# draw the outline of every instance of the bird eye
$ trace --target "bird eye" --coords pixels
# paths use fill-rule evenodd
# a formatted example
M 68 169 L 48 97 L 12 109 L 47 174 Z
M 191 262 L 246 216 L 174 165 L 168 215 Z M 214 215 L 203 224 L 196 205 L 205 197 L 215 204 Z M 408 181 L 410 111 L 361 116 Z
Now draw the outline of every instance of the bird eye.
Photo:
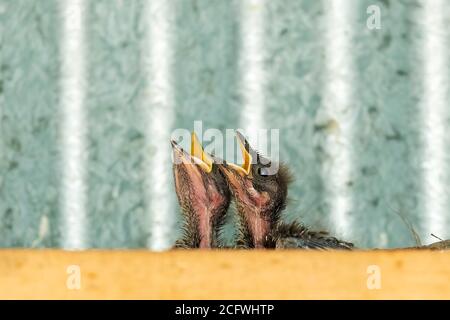
M 258 168 L 258 174 L 261 176 L 265 177 L 271 175 L 269 169 L 265 167 L 262 167 Z

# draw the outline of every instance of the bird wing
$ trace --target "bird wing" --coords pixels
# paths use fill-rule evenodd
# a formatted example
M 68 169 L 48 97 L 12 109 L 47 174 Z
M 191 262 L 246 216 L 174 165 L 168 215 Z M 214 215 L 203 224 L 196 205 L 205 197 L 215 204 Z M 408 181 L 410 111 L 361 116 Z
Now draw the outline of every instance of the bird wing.
M 312 231 L 300 224 L 295 222 L 290 224 L 280 224 L 274 233 L 276 248 L 297 248 L 304 249 L 325 250 L 340 249 L 349 250 L 353 249 L 353 244 L 348 242 L 342 241 L 334 237 L 329 236 L 327 232 L 319 231 Z

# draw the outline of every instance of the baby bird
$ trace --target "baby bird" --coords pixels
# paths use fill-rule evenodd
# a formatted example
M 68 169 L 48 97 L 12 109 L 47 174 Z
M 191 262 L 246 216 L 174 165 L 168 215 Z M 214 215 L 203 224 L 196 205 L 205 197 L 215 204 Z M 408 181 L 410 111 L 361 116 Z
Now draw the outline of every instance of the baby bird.
M 175 141 L 171 140 L 174 159 L 173 171 L 175 183 L 175 189 L 184 219 L 183 236 L 175 243 L 175 248 L 205 248 L 205 249 L 221 247 L 220 239 L 220 232 L 224 222 L 225 215 L 229 206 L 231 195 L 229 191 L 227 183 L 223 175 L 213 163 L 212 158 L 205 153 L 194 132 L 191 137 L 191 154 L 189 154 L 178 145 Z
M 281 212 L 285 209 L 288 191 L 288 186 L 292 179 L 288 169 L 285 165 L 272 164 L 270 160 L 263 157 L 255 151 L 241 133 L 237 131 L 237 136 L 244 162 L 242 166 L 224 162 L 218 165 L 219 169 L 224 173 L 236 202 L 237 211 L 241 221 L 240 234 L 237 246 L 247 248 L 293 248 L 316 249 L 351 249 L 354 245 L 331 237 L 325 232 L 310 231 L 299 223 L 285 224 L 280 221 Z

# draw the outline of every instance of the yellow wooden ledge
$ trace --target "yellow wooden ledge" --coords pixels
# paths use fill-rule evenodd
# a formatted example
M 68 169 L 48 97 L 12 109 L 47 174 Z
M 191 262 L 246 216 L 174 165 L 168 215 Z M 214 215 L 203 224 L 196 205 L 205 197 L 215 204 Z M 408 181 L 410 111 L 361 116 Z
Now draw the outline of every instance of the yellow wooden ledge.
M 450 299 L 450 252 L 413 251 L 319 252 L 293 251 L 174 251 L 159 253 L 144 251 L 99 251 L 69 252 L 54 250 L 0 250 L 0 299 L 20 298 L 31 299 L 198 299 L 408 299 Z M 78 282 L 81 287 L 77 289 Z

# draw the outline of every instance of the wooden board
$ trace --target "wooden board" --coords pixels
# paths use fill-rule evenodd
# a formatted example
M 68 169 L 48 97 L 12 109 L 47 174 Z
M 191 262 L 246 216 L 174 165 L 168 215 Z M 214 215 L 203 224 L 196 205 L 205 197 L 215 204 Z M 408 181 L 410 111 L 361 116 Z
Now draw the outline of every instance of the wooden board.
M 0 250 L 0 299 L 20 298 L 34 299 L 208 299 L 450 299 L 450 252 L 439 252 L 406 250 L 400 251 L 320 252 L 294 251 L 172 251 L 160 253 L 144 251 L 95 251 L 73 252 L 54 250 Z

